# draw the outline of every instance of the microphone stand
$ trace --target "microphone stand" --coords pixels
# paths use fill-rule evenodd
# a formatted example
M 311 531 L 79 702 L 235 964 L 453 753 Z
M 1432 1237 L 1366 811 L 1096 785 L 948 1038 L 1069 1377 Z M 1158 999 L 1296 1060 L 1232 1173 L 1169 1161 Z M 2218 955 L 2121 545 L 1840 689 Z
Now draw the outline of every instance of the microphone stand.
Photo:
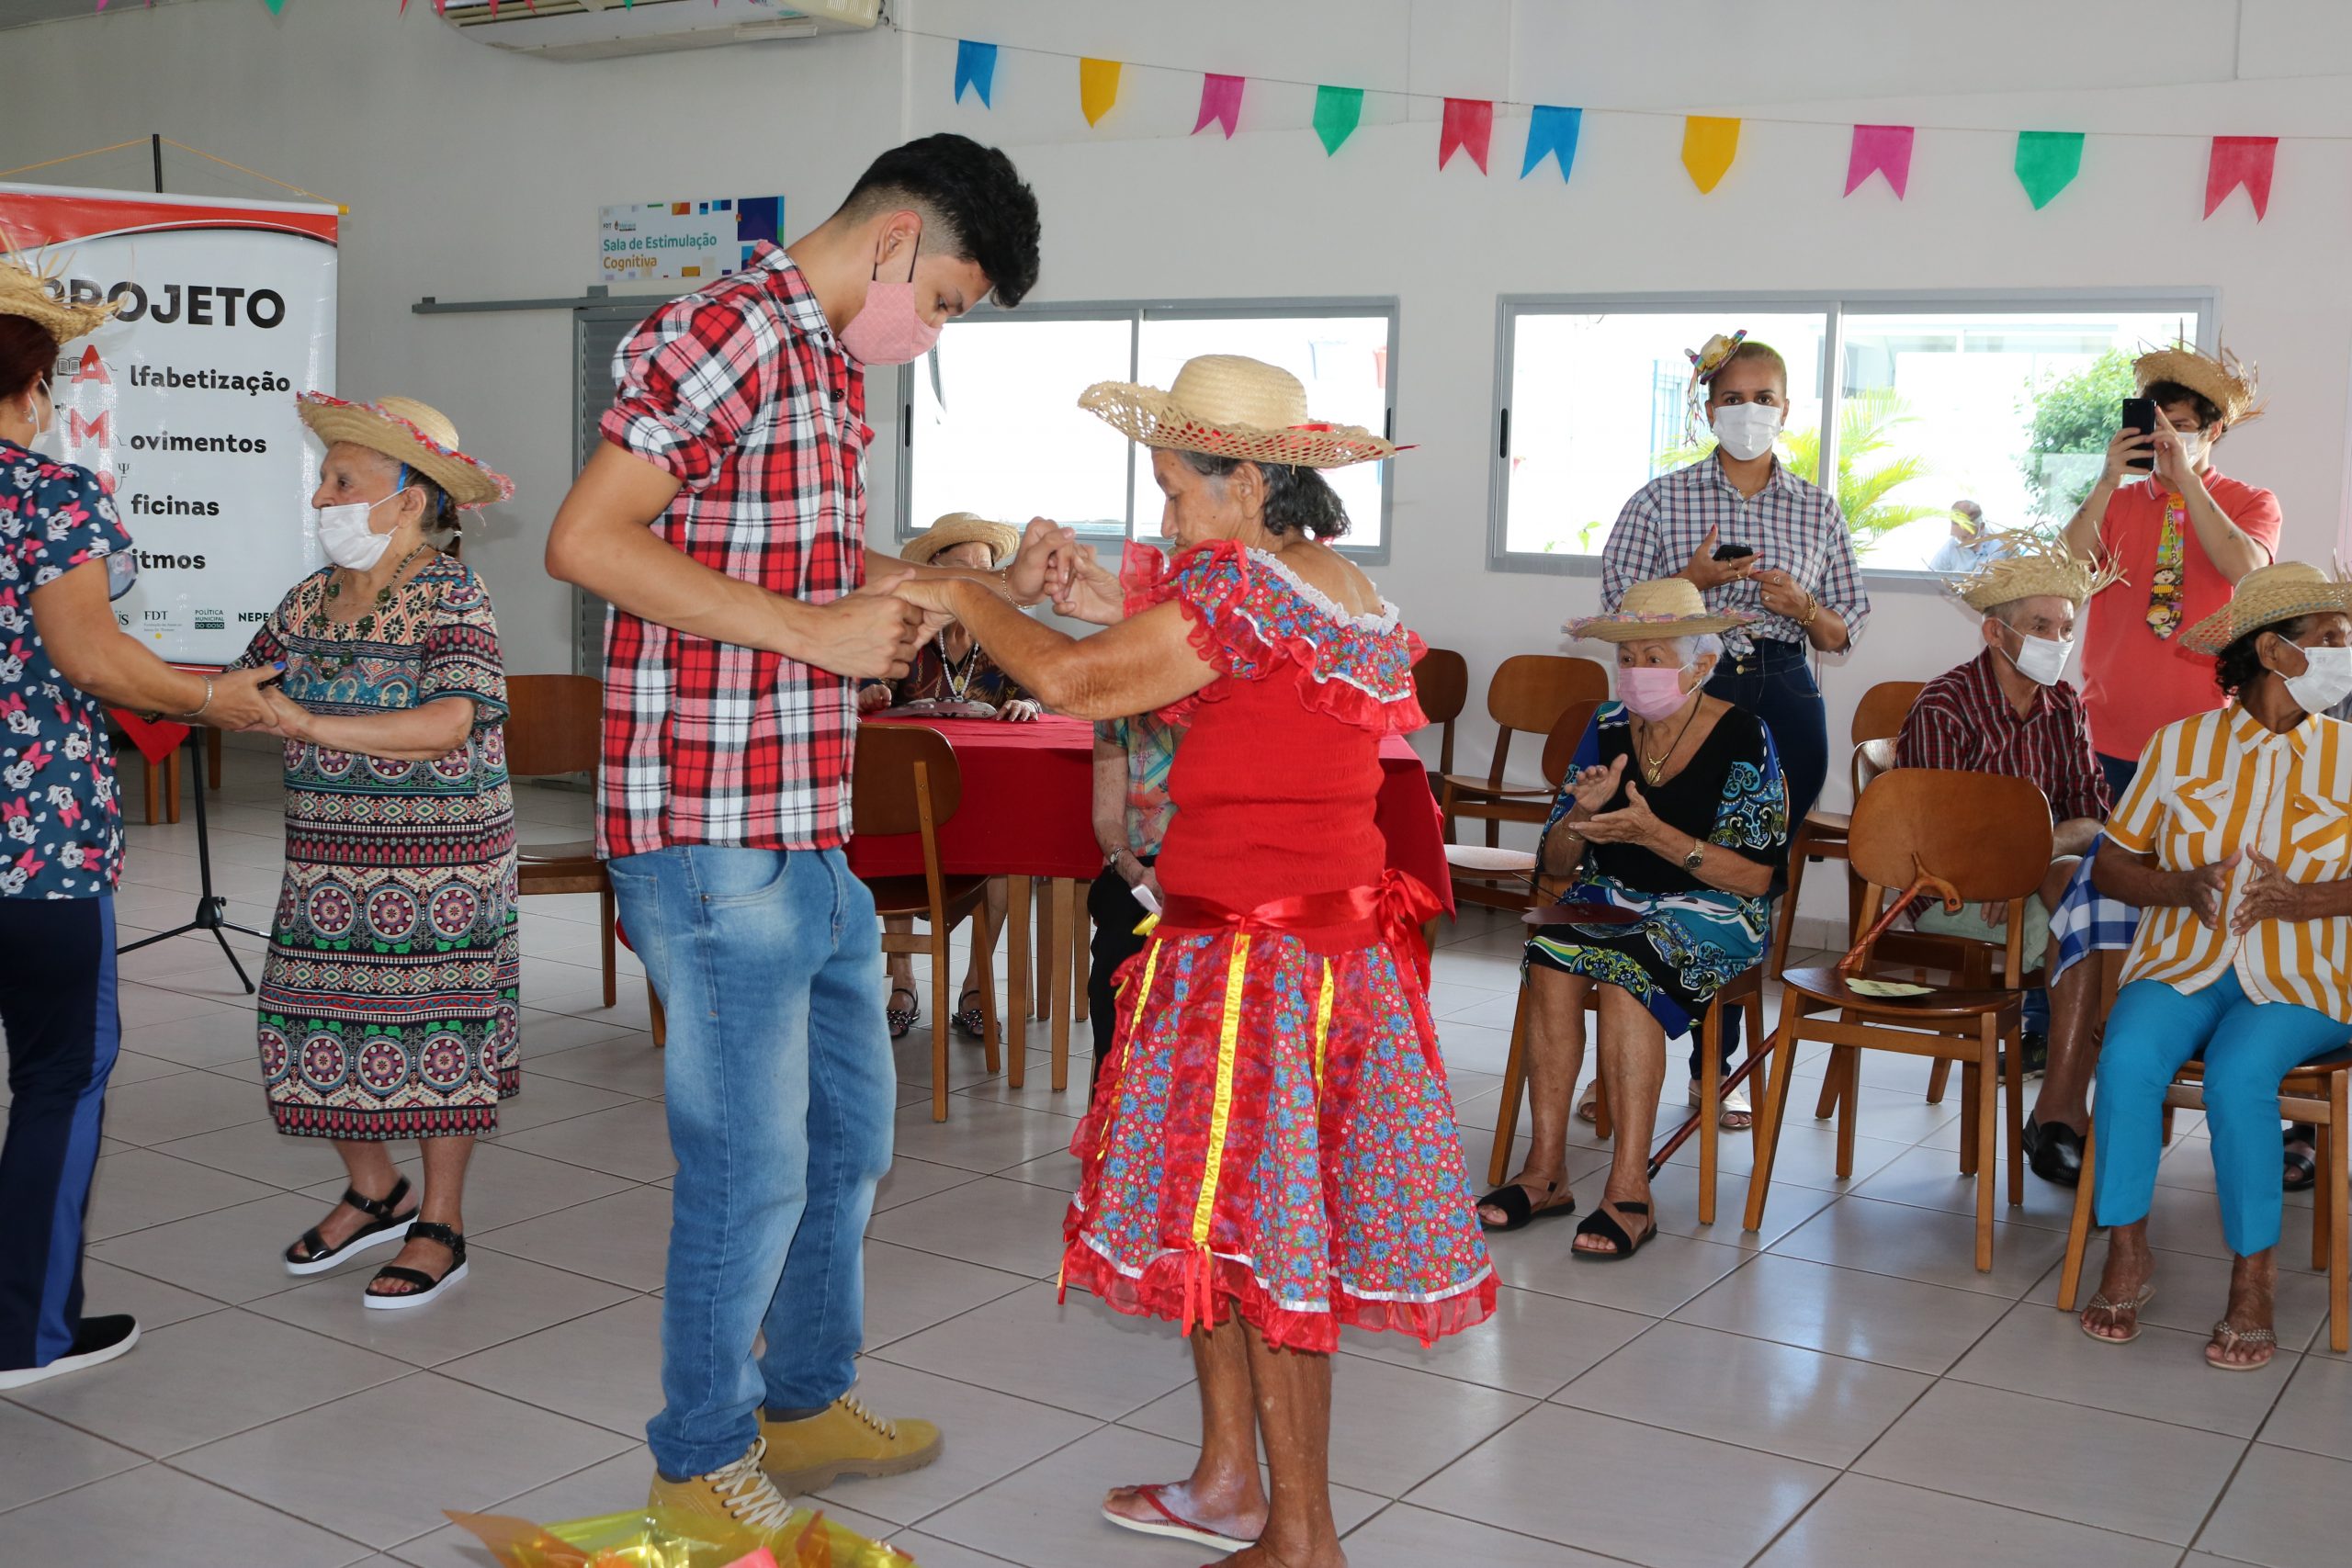
M 200 883 L 196 909 L 191 919 L 183 925 L 121 946 L 118 951 L 125 954 L 192 931 L 209 931 L 214 936 L 246 993 L 256 990 L 225 936 L 231 931 L 268 940 L 268 934 L 226 919 L 226 898 L 214 891 L 209 853 L 206 800 L 206 780 L 200 727 L 191 727 L 184 743 L 187 755 L 186 772 L 191 780 Z

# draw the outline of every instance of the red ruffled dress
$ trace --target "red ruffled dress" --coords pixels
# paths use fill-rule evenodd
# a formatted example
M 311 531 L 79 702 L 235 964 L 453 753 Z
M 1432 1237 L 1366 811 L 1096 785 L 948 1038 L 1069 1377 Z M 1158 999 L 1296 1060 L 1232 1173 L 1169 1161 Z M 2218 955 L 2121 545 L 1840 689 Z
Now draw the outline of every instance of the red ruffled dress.
M 1350 616 L 1266 554 L 1223 543 L 1192 550 L 1159 577 L 1156 556 L 1129 591 L 1130 612 L 1172 597 L 1219 675 L 1194 698 L 1169 781 L 1176 810 L 1157 866 L 1166 908 L 1148 946 L 1121 972 L 1114 1053 L 1073 1145 L 1083 1176 L 1067 1221 L 1063 1277 L 1126 1313 L 1214 1324 L 1238 1312 L 1272 1343 L 1314 1352 L 1335 1349 L 1340 1325 L 1403 1330 L 1429 1342 L 1489 1317 L 1498 1288 L 1476 1213 L 1426 998 L 1426 958 L 1418 926 L 1440 906 L 1419 882 L 1388 872 L 1375 811 L 1381 737 L 1423 725 L 1409 673 L 1422 646 L 1386 604 L 1379 615 Z

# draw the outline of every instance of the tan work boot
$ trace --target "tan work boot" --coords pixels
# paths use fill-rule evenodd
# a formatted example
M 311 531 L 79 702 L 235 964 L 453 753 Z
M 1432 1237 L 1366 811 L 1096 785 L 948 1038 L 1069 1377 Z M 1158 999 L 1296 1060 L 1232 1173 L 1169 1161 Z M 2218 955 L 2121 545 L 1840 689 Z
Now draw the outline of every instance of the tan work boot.
M 649 1507 L 703 1516 L 725 1521 L 751 1534 L 780 1562 L 792 1562 L 799 1540 L 813 1528 L 823 1531 L 831 1545 L 831 1561 L 838 1564 L 904 1564 L 908 1560 L 888 1548 L 847 1531 L 808 1509 L 793 1507 L 761 1469 L 766 1448 L 764 1440 L 756 1440 L 742 1458 L 717 1471 L 681 1482 L 672 1482 L 656 1472 L 649 1495 Z
M 923 1421 L 891 1422 L 876 1416 L 853 1396 L 844 1395 L 819 1415 L 800 1420 L 777 1422 L 760 1416 L 760 1431 L 766 1449 L 765 1469 L 778 1485 L 797 1495 L 818 1491 L 844 1477 L 880 1477 L 912 1472 L 934 1461 L 943 1443 L 936 1426 Z

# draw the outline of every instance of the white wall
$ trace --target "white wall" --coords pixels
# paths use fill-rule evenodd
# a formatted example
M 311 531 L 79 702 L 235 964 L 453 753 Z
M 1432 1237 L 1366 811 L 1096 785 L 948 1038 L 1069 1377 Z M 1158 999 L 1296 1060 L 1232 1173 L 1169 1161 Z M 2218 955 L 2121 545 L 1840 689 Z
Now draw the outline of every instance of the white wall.
M 421 395 L 452 413 L 471 447 L 517 478 L 518 496 L 468 548 L 496 592 L 513 670 L 567 667 L 569 592 L 539 573 L 538 547 L 571 468 L 571 321 L 560 313 L 417 317 L 415 299 L 576 294 L 593 265 L 593 209 L 613 200 L 782 191 L 796 231 L 831 209 L 871 154 L 903 136 L 950 128 L 1006 146 L 1040 194 L 1046 223 L 1042 299 L 1395 294 L 1403 306 L 1397 360 L 1399 435 L 1419 448 L 1397 464 L 1394 556 L 1384 582 L 1431 643 L 1462 649 L 1479 680 L 1508 652 L 1556 647 L 1558 622 L 1596 604 L 1594 581 L 1485 570 L 1496 296 L 1623 290 L 2214 287 L 2226 342 L 2260 363 L 2275 412 L 2227 443 L 2223 466 L 2280 492 L 2287 554 L 2324 560 L 2340 535 L 2352 321 L 2341 257 L 2352 251 L 2352 141 L 2287 141 L 2268 220 L 2256 225 L 2242 197 L 2203 222 L 2204 137 L 2222 132 L 2352 137 L 2352 24 L 2339 0 L 2152 0 L 2053 6 L 2045 0 L 1983 0 L 1962 11 L 1849 0 L 1770 6 L 1615 0 L 1199 0 L 1170 7 L 1068 0 L 895 0 L 907 32 L 588 64 L 536 62 L 478 45 L 392 0 L 299 0 L 281 17 L 224 0 L 12 30 L 6 164 L 161 131 L 350 203 L 343 267 L 343 392 Z M 1436 105 L 1404 91 L 1579 103 L 1589 109 L 1574 180 L 1514 178 L 1524 120 L 1498 117 L 1492 176 L 1436 165 Z M 1968 625 L 1920 589 L 1884 589 L 1860 655 L 1826 671 L 1836 734 L 1870 682 L 1933 675 L 1968 652 Z M 1850 120 L 1920 124 L 1909 199 L 1840 194 Z M 2009 173 L 2018 127 L 2092 131 L 2077 185 L 2037 215 Z M 1828 122 L 1748 124 L 1736 168 L 1712 197 L 1696 194 L 1677 162 L 1684 109 Z M 1363 130 L 1333 159 L 1305 129 L 1317 81 L 1373 86 Z M 1078 113 L 1074 53 L 1165 62 L 1184 71 L 1129 67 L 1119 108 L 1091 130 Z M 992 110 L 949 99 L 956 35 L 1064 52 L 1002 51 Z M 1188 137 L 1203 69 L 1252 75 L 1239 137 Z M 35 177 L 144 187 L 144 151 L 108 155 Z M 172 153 L 174 188 L 261 196 L 267 188 Z M 890 527 L 891 476 L 876 473 L 876 533 Z M 1487 749 L 1475 724 L 1463 755 Z

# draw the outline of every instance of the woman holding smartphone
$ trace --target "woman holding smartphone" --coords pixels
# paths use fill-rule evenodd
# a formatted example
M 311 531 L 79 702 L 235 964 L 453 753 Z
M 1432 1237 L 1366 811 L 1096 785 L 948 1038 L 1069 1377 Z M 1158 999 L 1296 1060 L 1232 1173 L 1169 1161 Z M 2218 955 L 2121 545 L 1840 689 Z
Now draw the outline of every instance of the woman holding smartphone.
M 1708 456 L 1651 481 L 1627 501 L 1603 550 L 1602 607 L 1614 615 L 1630 588 L 1641 581 L 1679 575 L 1698 586 L 1710 614 L 1737 613 L 1761 617 L 1724 635 L 1724 653 L 1704 689 L 1708 694 L 1752 714 L 1767 725 L 1786 774 L 1788 819 L 1792 830 L 1819 797 L 1828 767 L 1826 707 L 1809 666 L 1810 653 L 1842 651 L 1860 635 L 1871 612 L 1848 525 L 1833 495 L 1789 471 L 1773 452 L 1789 411 L 1786 363 L 1774 349 L 1736 333 L 1713 337 L 1693 358 L 1692 412 L 1703 415 L 1717 445 Z M 1723 1126 L 1745 1129 L 1752 1120 L 1743 1094 L 1726 1096 Z M 1726 1020 L 1724 1043 L 1727 1061 L 1737 1046 L 1736 1015 Z M 1697 1104 L 1699 1066 L 1693 1044 L 1691 1099 Z M 1578 1112 L 1589 1120 L 1589 1099 Z
M 2142 355 L 2132 366 L 2141 398 L 2128 400 L 2123 426 L 2109 446 L 2102 476 L 2065 528 L 2065 543 L 2076 556 L 2116 559 L 2123 567 L 2123 578 L 2091 599 L 2083 633 L 2083 696 L 2095 749 L 2116 799 L 2123 798 L 2146 742 L 2165 725 L 2220 705 L 2210 662 L 2183 654 L 2177 634 L 2225 606 L 2238 580 L 2274 558 L 2281 525 L 2281 510 L 2272 491 L 2223 476 L 2211 463 L 2213 446 L 2230 431 L 2259 413 L 2256 371 L 2230 355 L 2216 359 L 2182 346 Z

